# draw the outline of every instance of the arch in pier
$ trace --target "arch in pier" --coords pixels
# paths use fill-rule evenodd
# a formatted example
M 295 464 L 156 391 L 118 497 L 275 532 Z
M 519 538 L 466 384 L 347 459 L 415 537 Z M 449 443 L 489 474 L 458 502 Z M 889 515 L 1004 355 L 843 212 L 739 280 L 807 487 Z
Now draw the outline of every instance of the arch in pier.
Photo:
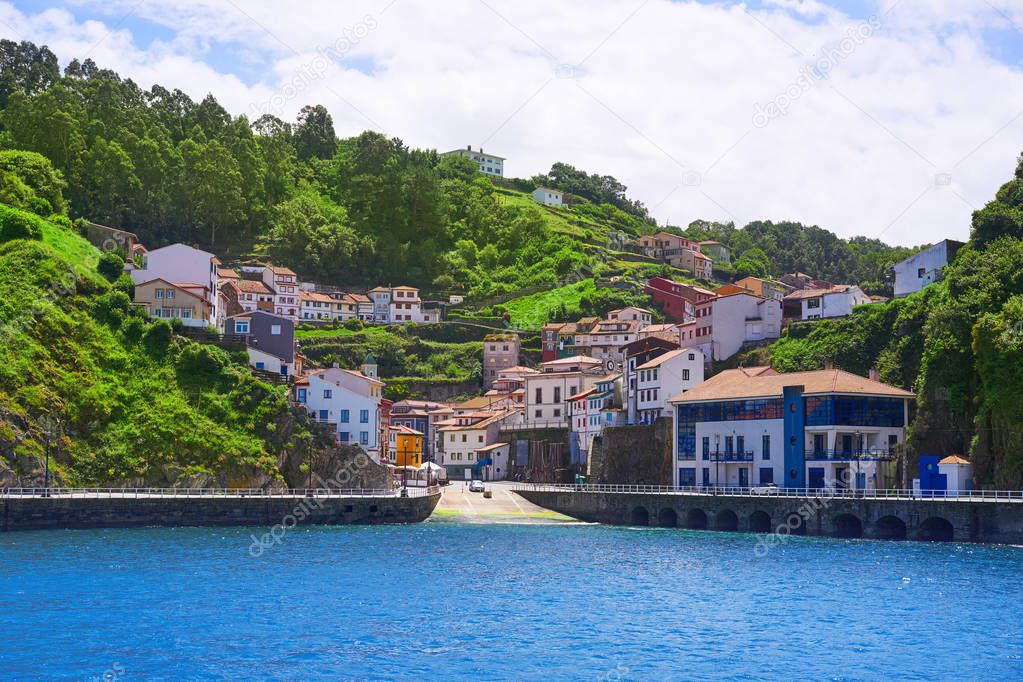
M 835 516 L 832 520 L 832 537 L 839 538 L 861 538 L 863 534 L 863 525 L 861 520 L 857 516 L 847 513 L 842 513 Z
M 677 526 L 677 514 L 675 510 L 669 507 L 660 509 L 658 513 L 658 526 L 663 527 L 673 528 Z
M 630 524 L 636 526 L 645 526 L 649 525 L 650 516 L 648 510 L 642 506 L 633 507 L 630 517 Z
M 875 525 L 874 537 L 878 539 L 891 540 L 905 540 L 907 537 L 907 529 L 906 524 L 903 520 L 896 516 L 890 515 L 879 517 Z
M 708 518 L 706 513 L 701 509 L 692 508 L 688 511 L 686 516 L 685 527 L 692 530 L 706 530 L 708 527 Z
M 806 521 L 803 516 L 796 512 L 790 512 L 783 517 L 784 521 L 779 527 L 779 532 L 785 534 L 803 536 L 807 535 Z
M 759 533 L 767 533 L 771 531 L 771 519 L 768 513 L 761 510 L 756 510 L 749 516 L 749 528 L 750 532 Z
M 951 522 L 941 517 L 929 517 L 918 526 L 917 539 L 923 541 L 934 541 L 949 542 L 954 539 L 954 528 Z
M 738 517 L 735 512 L 729 509 L 725 509 L 718 512 L 715 517 L 714 529 L 720 531 L 729 531 L 734 532 L 738 530 Z

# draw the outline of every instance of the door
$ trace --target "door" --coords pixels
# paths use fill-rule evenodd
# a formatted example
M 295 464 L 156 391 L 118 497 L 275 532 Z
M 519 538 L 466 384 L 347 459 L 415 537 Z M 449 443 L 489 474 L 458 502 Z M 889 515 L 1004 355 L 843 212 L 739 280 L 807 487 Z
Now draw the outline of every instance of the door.
M 823 489 L 824 487 L 825 471 L 823 467 L 810 467 L 808 470 L 808 487 L 812 489 Z
M 835 466 L 835 487 L 840 490 L 846 490 L 849 486 L 849 468 L 842 466 Z
M 738 472 L 739 474 L 739 487 L 744 488 L 749 487 L 749 469 L 746 467 L 740 467 Z

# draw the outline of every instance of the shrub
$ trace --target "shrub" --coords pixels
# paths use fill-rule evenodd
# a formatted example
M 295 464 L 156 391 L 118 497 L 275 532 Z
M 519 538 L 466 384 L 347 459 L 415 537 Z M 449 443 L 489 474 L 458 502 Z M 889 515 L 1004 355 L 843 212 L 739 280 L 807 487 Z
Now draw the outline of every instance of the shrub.
M 42 236 L 41 219 L 31 214 L 4 206 L 0 206 L 0 241 L 7 241 L 17 239 L 30 239 L 39 240 Z
M 345 329 L 352 331 L 360 331 L 364 329 L 364 325 L 361 319 L 355 318 L 351 318 L 344 323 Z
M 47 221 L 69 231 L 73 230 L 73 222 L 66 216 L 61 214 L 53 213 L 46 218 Z
M 165 353 L 171 342 L 173 333 L 171 325 L 164 320 L 156 320 L 146 331 L 143 335 L 142 340 L 143 344 L 148 352 L 154 356 L 161 356 Z
M 122 331 L 125 337 L 129 342 L 136 343 L 140 341 L 146 331 L 146 322 L 142 317 L 136 316 L 130 316 L 122 323 Z
M 97 267 L 98 272 L 111 282 L 116 281 L 124 272 L 124 260 L 115 253 L 108 252 L 103 254 L 100 258 Z
M 226 352 L 214 346 L 192 342 L 187 344 L 182 350 L 178 358 L 177 365 L 179 370 L 187 375 L 190 379 L 206 383 L 211 382 L 219 378 L 224 367 L 231 361 Z

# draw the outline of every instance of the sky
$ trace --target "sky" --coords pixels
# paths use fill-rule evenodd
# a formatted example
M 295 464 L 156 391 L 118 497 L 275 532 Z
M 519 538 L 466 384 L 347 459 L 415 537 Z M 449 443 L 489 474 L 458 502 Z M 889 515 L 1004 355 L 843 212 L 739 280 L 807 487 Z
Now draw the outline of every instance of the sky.
M 414 146 L 445 151 L 469 145 L 505 157 L 505 175 L 530 178 L 560 160 L 591 172 L 614 175 L 662 224 L 685 225 L 696 219 L 725 221 L 790 220 L 819 225 L 845 237 L 862 235 L 905 246 L 968 237 L 970 218 L 1012 174 L 1023 145 L 1023 0 L 558 0 L 332 0 L 176 0 L 172 3 L 146 0 L 0 0 L 0 37 L 49 45 L 63 63 L 88 57 L 147 88 L 154 84 L 183 90 L 197 101 L 211 92 L 227 110 L 254 118 L 269 112 L 291 122 L 304 104 L 326 105 L 341 138 L 374 129 Z

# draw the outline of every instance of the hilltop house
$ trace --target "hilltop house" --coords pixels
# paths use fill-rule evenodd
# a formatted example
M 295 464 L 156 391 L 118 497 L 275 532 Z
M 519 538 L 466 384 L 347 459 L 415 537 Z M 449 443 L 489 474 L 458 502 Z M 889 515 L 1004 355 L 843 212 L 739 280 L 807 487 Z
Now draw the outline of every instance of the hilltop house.
M 660 305 L 666 317 L 672 321 L 680 323 L 687 323 L 693 321 L 696 315 L 695 305 L 716 296 L 713 291 L 661 277 L 654 277 L 647 281 L 643 291 L 650 295 L 656 303 Z
M 296 273 L 288 268 L 276 266 L 267 266 L 262 269 L 261 277 L 264 284 L 272 291 L 274 299 L 274 313 L 292 319 L 297 319 L 299 314 L 299 291 Z
M 699 249 L 705 254 L 711 258 L 714 264 L 730 264 L 730 248 L 719 242 L 710 240 L 698 242 Z
M 219 297 L 219 282 L 218 267 L 221 263 L 213 254 L 178 243 L 154 250 L 141 255 L 142 267 L 137 267 L 128 263 L 130 275 L 136 286 L 159 280 L 187 290 L 206 301 L 209 305 L 202 310 L 201 325 L 191 316 L 190 326 L 216 325 L 219 317 L 218 301 Z M 144 287 L 144 291 L 161 287 L 155 285 L 148 288 Z M 146 303 L 136 296 L 136 303 Z M 156 308 L 150 305 L 151 310 Z
M 808 320 L 847 316 L 851 313 L 854 306 L 871 303 L 871 299 L 856 285 L 834 285 L 829 288 L 796 290 L 786 295 L 783 300 L 784 308 L 785 319 Z
M 464 156 L 477 163 L 480 172 L 485 174 L 499 177 L 503 177 L 503 163 L 506 158 L 483 152 L 482 148 L 475 152 L 468 144 L 465 149 L 457 149 L 444 153 L 443 156 L 454 155 Z
M 531 194 L 534 200 L 542 204 L 550 206 L 563 206 L 563 193 L 559 190 L 546 187 L 537 187 Z
M 134 291 L 134 304 L 145 309 L 149 316 L 169 321 L 175 319 L 180 320 L 185 327 L 204 327 L 213 323 L 214 317 L 214 304 L 208 297 L 210 292 L 204 287 L 192 284 L 175 284 L 161 278 L 157 278 L 136 285 Z
M 700 349 L 707 360 L 725 360 L 741 349 L 744 343 L 761 341 L 779 338 L 782 325 L 782 304 L 779 300 L 762 298 L 744 291 L 715 295 L 696 304 L 696 316 L 694 321 L 680 327 L 680 342 L 683 347 L 695 347 Z
M 784 374 L 762 367 L 725 370 L 670 401 L 674 406 L 674 459 L 676 463 L 675 484 L 680 487 L 699 486 L 749 487 L 770 484 L 794 488 L 868 490 L 886 488 L 895 483 L 894 460 L 904 441 L 913 393 L 837 369 Z
M 259 310 L 231 315 L 224 320 L 224 335 L 245 336 L 250 365 L 256 369 L 274 373 L 286 377 L 296 376 L 301 373 L 301 359 L 296 350 L 294 323 L 292 319 Z
M 751 276 L 735 281 L 734 285 L 743 288 L 760 297 L 781 300 L 791 289 L 780 283 Z
M 894 297 L 903 297 L 920 290 L 929 284 L 938 280 L 944 268 L 953 261 L 960 248 L 964 245 L 962 242 L 946 239 L 928 248 L 924 249 L 893 266 L 892 270 L 895 276 L 894 291 Z

